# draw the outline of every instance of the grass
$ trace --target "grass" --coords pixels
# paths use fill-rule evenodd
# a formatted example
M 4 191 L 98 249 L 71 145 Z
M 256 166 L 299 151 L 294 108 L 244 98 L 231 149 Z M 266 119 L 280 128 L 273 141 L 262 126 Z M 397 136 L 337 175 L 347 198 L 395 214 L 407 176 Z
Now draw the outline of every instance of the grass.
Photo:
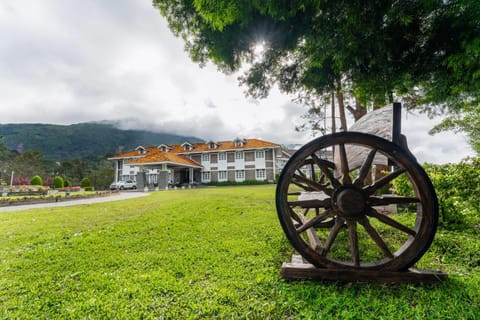
M 273 186 L 250 186 L 197 189 L 155 192 L 145 198 L 82 206 L 0 213 L 0 318 L 5 319 L 311 319 L 339 318 L 344 319 L 475 319 L 479 317 L 480 285 L 478 224 L 465 229 L 452 231 L 440 230 L 432 247 L 419 263 L 418 267 L 444 270 L 450 274 L 448 281 L 439 285 L 386 285 L 298 282 L 285 282 L 279 275 L 280 265 L 290 257 L 291 249 L 276 218 Z

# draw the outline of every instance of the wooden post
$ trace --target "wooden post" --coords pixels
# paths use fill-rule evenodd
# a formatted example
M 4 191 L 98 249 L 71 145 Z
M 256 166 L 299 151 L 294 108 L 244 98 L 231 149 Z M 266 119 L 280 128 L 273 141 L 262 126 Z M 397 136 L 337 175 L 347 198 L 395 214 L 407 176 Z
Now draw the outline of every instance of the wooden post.
M 401 103 L 395 102 L 397 103 L 393 103 L 392 127 L 392 142 L 398 145 L 401 145 L 400 137 L 401 135 Z

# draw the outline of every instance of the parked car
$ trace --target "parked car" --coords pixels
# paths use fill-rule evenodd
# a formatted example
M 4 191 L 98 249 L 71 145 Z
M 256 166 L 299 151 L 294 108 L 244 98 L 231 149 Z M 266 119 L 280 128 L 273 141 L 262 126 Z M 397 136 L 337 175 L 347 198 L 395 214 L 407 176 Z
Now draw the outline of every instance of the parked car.
M 113 182 L 110 186 L 110 190 L 118 190 L 131 189 L 135 190 L 137 187 L 135 182 L 131 180 L 125 180 L 127 181 L 123 181 Z

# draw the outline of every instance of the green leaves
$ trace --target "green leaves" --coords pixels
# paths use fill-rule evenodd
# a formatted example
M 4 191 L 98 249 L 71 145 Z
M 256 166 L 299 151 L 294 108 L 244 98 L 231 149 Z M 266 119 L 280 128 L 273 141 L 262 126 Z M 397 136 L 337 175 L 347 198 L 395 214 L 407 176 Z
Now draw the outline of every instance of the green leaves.
M 240 79 L 240 83 L 247 87 L 246 93 L 258 97 L 266 97 L 274 83 L 285 93 L 316 95 L 321 96 L 336 90 L 344 89 L 346 94 L 355 95 L 364 106 L 368 104 L 379 106 L 413 93 L 422 96 L 414 101 L 426 105 L 435 104 L 452 108 L 461 108 L 468 102 L 478 102 L 480 94 L 480 21 L 480 2 L 472 0 L 456 1 L 388 1 L 376 2 L 332 0 L 322 1 L 278 1 L 154 0 L 154 4 L 168 21 L 173 32 L 184 37 L 186 48 L 193 60 L 202 64 L 212 60 L 224 72 L 238 71 L 242 66 L 246 68 L 245 74 Z M 254 63 L 253 44 L 263 40 L 267 45 L 265 54 L 268 58 L 260 63 Z

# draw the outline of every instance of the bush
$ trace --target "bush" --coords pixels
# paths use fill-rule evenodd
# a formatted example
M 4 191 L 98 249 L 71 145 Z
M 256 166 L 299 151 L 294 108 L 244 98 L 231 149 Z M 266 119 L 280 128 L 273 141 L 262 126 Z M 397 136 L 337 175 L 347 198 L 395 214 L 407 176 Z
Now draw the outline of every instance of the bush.
M 80 183 L 80 187 L 83 188 L 88 188 L 92 186 L 91 180 L 87 177 L 86 177 L 82 179 Z
M 31 185 L 37 185 L 41 186 L 43 185 L 43 181 L 41 177 L 37 175 L 33 177 L 32 178 L 30 182 Z
M 72 186 L 72 184 L 67 178 L 63 178 L 64 182 L 64 187 L 68 187 Z
M 43 182 L 43 186 L 49 187 L 53 187 L 54 185 L 54 183 L 51 177 L 48 177 L 44 179 Z
M 446 227 L 455 227 L 470 223 L 480 212 L 480 199 L 478 195 L 480 192 L 480 158 L 467 158 L 458 163 L 441 165 L 431 164 L 424 164 L 423 166 L 430 178 L 434 187 L 439 201 L 440 217 L 440 225 Z M 393 191 L 400 195 L 409 196 L 413 196 L 413 191 L 407 182 L 404 176 L 393 180 Z
M 214 182 L 204 183 L 205 185 L 216 186 L 226 186 L 245 185 L 261 185 L 270 183 L 266 180 L 247 180 L 240 182 L 232 181 Z
M 54 188 L 56 189 L 63 188 L 64 186 L 64 179 L 60 176 L 56 176 L 54 179 Z

